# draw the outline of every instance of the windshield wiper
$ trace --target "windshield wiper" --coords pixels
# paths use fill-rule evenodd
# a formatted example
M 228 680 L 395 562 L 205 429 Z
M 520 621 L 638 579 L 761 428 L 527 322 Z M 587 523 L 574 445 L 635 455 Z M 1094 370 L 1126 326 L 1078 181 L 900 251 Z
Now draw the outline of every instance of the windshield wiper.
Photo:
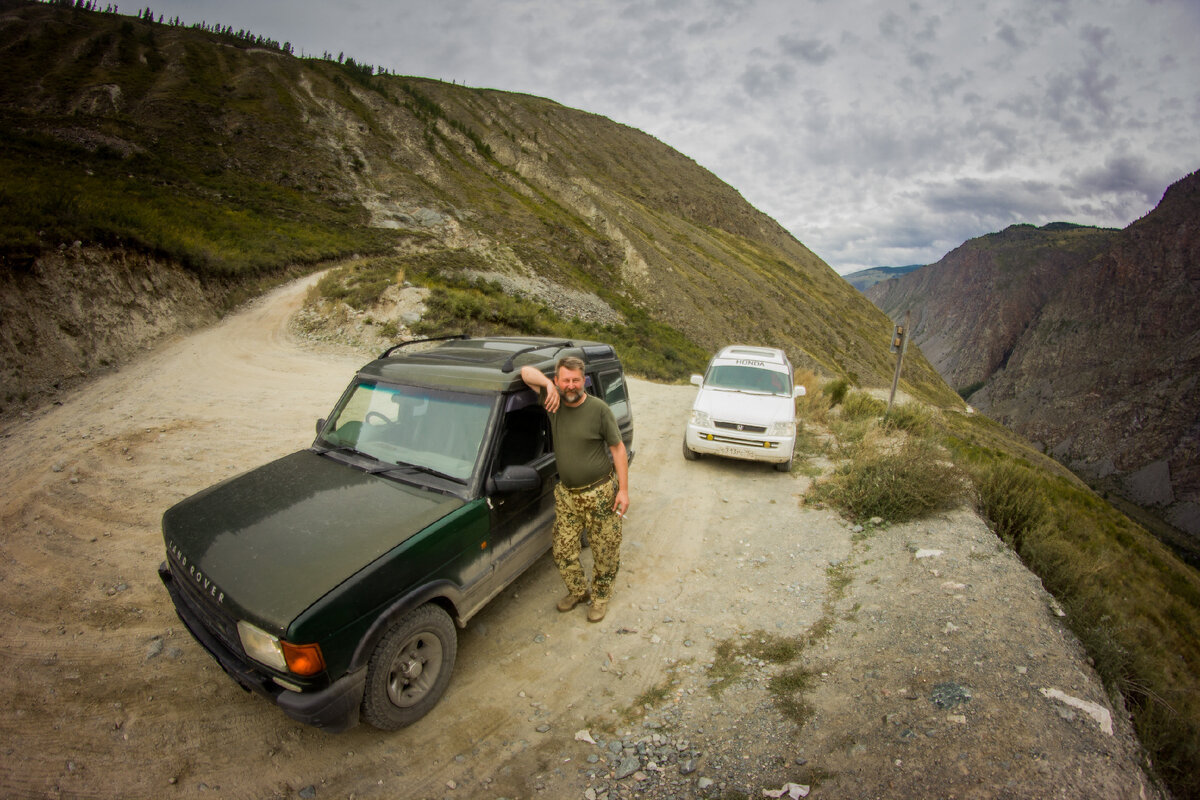
M 358 455 L 365 455 L 352 446 L 348 445 L 330 445 L 322 443 L 321 444 L 312 446 L 309 449 L 319 455 L 327 456 L 333 454 Z
M 409 474 L 420 473 L 434 476 L 458 483 L 463 483 L 462 479 L 456 477 L 427 466 L 405 462 L 396 464 L 386 461 L 347 445 L 331 446 L 321 450 L 313 449 L 321 455 L 328 455 L 333 453 L 350 455 L 368 460 L 376 463 L 366 467 L 360 467 L 366 474 L 383 474 L 394 473 Z
M 725 391 L 741 393 L 758 394 L 772 394 L 774 393 L 764 390 L 748 389 L 739 387 L 719 386 L 707 386 L 704 388 L 708 388 Z
M 402 470 L 410 473 L 417 472 L 426 474 L 438 477 L 458 483 L 463 483 L 461 479 L 427 466 L 405 462 L 405 463 L 398 464 L 391 468 L 393 470 Z
M 328 455 L 333 454 L 346 455 L 368 460 L 376 463 L 369 467 L 363 468 L 364 471 L 373 474 L 377 472 L 389 470 L 395 467 L 389 463 L 384 462 L 377 457 L 348 445 L 342 445 L 340 446 L 334 446 L 321 450 L 317 450 L 313 448 L 319 455 Z

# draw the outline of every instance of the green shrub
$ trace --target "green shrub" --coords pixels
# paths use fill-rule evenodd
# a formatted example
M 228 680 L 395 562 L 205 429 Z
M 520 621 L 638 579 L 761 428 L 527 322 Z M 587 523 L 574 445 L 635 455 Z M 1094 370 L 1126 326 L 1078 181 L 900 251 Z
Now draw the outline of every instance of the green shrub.
M 902 443 L 891 449 L 879 446 L 862 447 L 851 461 L 836 469 L 830 477 L 816 484 L 813 491 L 816 499 L 834 506 L 853 519 L 866 519 L 877 516 L 891 522 L 903 522 L 919 518 L 933 512 L 953 507 L 964 494 L 964 485 L 958 470 L 945 460 L 945 456 L 937 446 L 925 438 L 906 437 Z
M 838 379 L 829 383 L 822 387 L 822 392 L 829 396 L 829 407 L 835 407 L 842 403 L 845 398 L 850 386 L 849 382 L 844 379 Z
M 336 270 L 332 270 L 320 279 L 317 285 L 318 294 L 328 300 L 344 302 L 351 307 L 361 311 L 367 309 L 379 301 L 384 291 L 395 283 L 396 265 L 391 258 L 382 258 L 357 260 Z
M 1027 531 L 1034 531 L 1046 521 L 1048 509 L 1039 481 L 1031 470 L 1009 461 L 996 461 L 968 469 L 975 490 L 976 506 L 979 514 L 1002 540 L 1011 546 L 1016 546 Z
M 886 429 L 904 431 L 912 435 L 926 436 L 934 432 L 936 415 L 928 406 L 918 403 L 904 403 L 893 407 L 885 416 L 884 425 Z
M 843 420 L 850 421 L 882 418 L 887 410 L 886 403 L 864 392 L 850 392 L 842 404 L 841 416 Z

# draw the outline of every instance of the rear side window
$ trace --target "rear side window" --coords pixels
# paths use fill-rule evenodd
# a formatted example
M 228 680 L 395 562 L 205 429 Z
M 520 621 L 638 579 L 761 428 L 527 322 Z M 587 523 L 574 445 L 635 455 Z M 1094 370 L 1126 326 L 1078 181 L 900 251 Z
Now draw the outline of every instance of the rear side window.
M 601 397 L 611 409 L 618 420 L 629 416 L 630 412 L 624 373 L 615 371 L 605 372 L 599 375 L 601 387 Z

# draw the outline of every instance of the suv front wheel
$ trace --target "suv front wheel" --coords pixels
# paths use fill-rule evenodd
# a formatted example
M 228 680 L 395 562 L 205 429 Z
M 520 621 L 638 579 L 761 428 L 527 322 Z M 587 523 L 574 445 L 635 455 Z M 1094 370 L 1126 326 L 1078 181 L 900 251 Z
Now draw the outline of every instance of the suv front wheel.
M 372 726 L 385 730 L 395 730 L 411 724 L 426 714 L 438 701 L 448 685 L 456 657 L 457 639 L 453 621 L 443 609 L 433 604 L 425 604 L 395 622 L 378 644 L 369 663 L 362 709 L 363 716 Z

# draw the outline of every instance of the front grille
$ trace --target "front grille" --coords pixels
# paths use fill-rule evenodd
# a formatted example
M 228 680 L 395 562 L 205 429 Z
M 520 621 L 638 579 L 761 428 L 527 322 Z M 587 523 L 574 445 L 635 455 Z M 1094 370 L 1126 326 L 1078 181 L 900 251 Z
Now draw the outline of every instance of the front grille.
M 766 432 L 766 426 L 761 426 L 751 425 L 732 422 L 716 421 L 714 427 L 727 430 L 732 430 L 741 432 L 762 434 Z
M 236 621 L 186 578 L 186 573 L 173 561 L 172 569 L 176 577 L 175 584 L 179 589 L 179 595 L 188 606 L 197 620 L 213 635 L 232 652 L 244 655 L 236 625 Z
M 701 438 L 709 441 L 740 446 L 767 449 L 774 449 L 779 447 L 779 443 L 771 441 L 753 440 L 715 434 L 701 434 Z

